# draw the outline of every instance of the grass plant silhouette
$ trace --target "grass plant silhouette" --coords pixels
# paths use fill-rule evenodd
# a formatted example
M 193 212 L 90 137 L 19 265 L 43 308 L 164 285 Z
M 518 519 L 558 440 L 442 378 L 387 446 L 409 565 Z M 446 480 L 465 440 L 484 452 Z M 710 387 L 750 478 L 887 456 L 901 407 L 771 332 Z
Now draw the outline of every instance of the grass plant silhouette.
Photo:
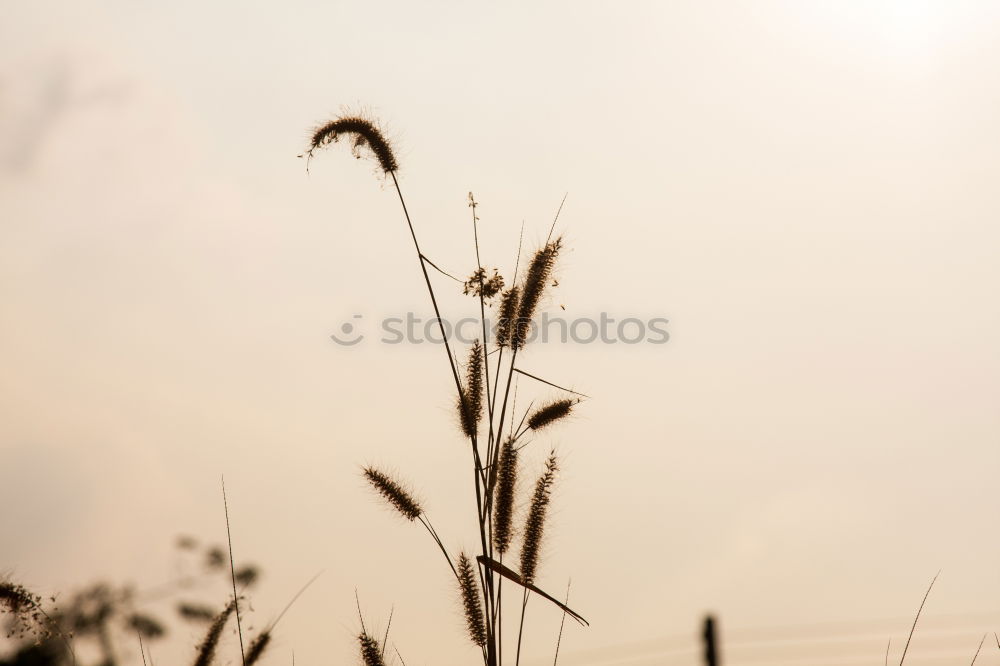
M 522 529 L 515 528 L 520 456 L 518 452 L 529 443 L 528 433 L 535 433 L 565 418 L 579 399 L 558 398 L 529 415 L 530 405 L 515 428 L 513 389 L 518 377 L 525 376 L 561 391 L 561 387 L 517 368 L 518 355 L 530 341 L 532 320 L 542 303 L 564 243 L 560 237 L 551 237 L 563 205 L 558 210 L 547 240 L 532 256 L 522 277 L 516 267 L 510 279 L 481 265 L 477 203 L 469 193 L 475 266 L 470 278 L 462 284 L 464 293 L 478 299 L 483 336 L 468 349 L 466 363 L 461 367 L 446 331 L 428 267 L 445 273 L 423 252 L 397 176 L 399 163 L 377 120 L 351 113 L 316 127 L 304 156 L 311 160 L 319 150 L 342 141 L 349 143 L 356 157 L 370 156 L 396 191 L 439 328 L 454 385 L 460 432 L 468 440 L 480 552 L 473 557 L 464 552 L 453 556 L 431 524 L 423 507 L 395 477 L 368 465 L 361 472 L 373 489 L 394 509 L 409 521 L 420 520 L 436 543 L 456 580 L 470 642 L 480 650 L 485 666 L 503 665 L 505 606 L 503 602 L 504 580 L 522 589 L 515 654 L 510 663 L 519 664 L 526 607 L 531 593 L 542 597 L 582 624 L 588 624 L 580 615 L 535 585 L 542 549 L 547 511 L 558 468 L 557 455 L 551 451 L 529 501 L 529 508 Z M 362 627 L 357 639 L 364 664 L 383 664 L 384 647 Z M 518 573 L 503 564 L 503 558 L 517 538 L 521 543 Z M 488 309 L 497 311 L 497 324 L 491 338 L 486 315 Z

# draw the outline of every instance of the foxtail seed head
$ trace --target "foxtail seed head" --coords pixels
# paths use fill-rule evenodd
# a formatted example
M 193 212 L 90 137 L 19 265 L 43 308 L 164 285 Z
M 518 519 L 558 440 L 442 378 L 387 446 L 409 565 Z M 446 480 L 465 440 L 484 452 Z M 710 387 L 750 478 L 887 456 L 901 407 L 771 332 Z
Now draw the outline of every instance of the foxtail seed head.
M 528 419 L 528 427 L 537 431 L 565 417 L 571 412 L 572 408 L 576 401 L 572 399 L 561 399 L 552 402 L 536 410 Z
M 470 351 L 466 368 L 466 385 L 463 393 L 459 394 L 458 403 L 459 415 L 463 433 L 470 438 L 475 437 L 478 427 L 478 423 L 481 418 L 483 403 L 483 347 L 477 339 Z
M 504 443 L 501 449 L 498 461 L 499 465 L 494 502 L 494 518 L 493 543 L 498 552 L 502 554 L 507 551 L 513 538 L 513 530 L 512 523 L 514 503 L 518 472 L 518 451 L 513 445 L 512 438 L 508 438 Z
M 520 299 L 520 286 L 514 285 L 503 294 L 499 307 L 498 318 L 495 335 L 496 343 L 499 347 L 510 346 L 512 337 L 516 325 L 517 315 Z
M 229 618 L 236 609 L 237 600 L 234 598 L 214 619 L 205 637 L 199 647 L 199 651 L 194 666 L 209 666 L 214 659 L 215 651 L 224 628 Z
M 258 661 L 271 641 L 271 634 L 270 630 L 265 629 L 251 642 L 247 650 L 245 660 L 246 666 L 251 666 Z
M 360 655 L 365 666 L 385 666 L 381 645 L 377 639 L 371 636 L 367 632 L 363 631 L 358 636 L 360 651 Z
M 24 639 L 29 633 L 39 639 L 47 638 L 51 632 L 43 627 L 50 622 L 41 605 L 41 596 L 34 594 L 22 585 L 9 581 L 0 581 L 0 613 L 9 612 L 11 616 L 6 637 Z
M 464 552 L 459 555 L 458 566 L 458 579 L 469 636 L 473 643 L 483 647 L 486 643 L 486 635 L 484 614 L 480 601 L 479 589 L 472 564 Z
M 530 328 L 531 322 L 562 246 L 562 239 L 558 238 L 549 242 L 535 253 L 527 272 L 519 305 L 511 343 L 512 348 L 516 350 L 525 345 Z
M 360 159 L 363 149 L 369 149 L 384 173 L 388 174 L 398 170 L 398 165 L 390 144 L 376 123 L 362 116 L 353 115 L 340 117 L 316 128 L 313 133 L 306 155 L 311 158 L 317 150 L 339 141 L 342 136 L 349 136 L 352 141 L 352 153 Z
M 421 515 L 422 509 L 418 501 L 397 481 L 388 475 L 370 466 L 363 467 L 363 474 L 376 491 L 406 519 L 412 521 Z
M 540 551 L 544 533 L 545 520 L 548 506 L 550 502 L 552 488 L 558 468 L 555 454 L 551 453 L 545 464 L 545 471 L 536 483 L 524 529 L 520 561 L 521 575 L 526 584 L 530 584 L 534 582 L 540 555 Z

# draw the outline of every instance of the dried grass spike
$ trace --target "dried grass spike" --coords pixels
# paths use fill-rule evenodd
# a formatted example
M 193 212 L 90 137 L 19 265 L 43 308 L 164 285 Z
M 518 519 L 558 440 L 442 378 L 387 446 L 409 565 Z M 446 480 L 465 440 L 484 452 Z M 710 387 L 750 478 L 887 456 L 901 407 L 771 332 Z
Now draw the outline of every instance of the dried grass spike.
M 520 299 L 520 288 L 516 285 L 506 291 L 502 297 L 498 313 L 498 320 L 495 332 L 496 344 L 501 347 L 510 346 L 511 340 L 515 326 Z
M 466 369 L 467 377 L 465 391 L 459 397 L 458 405 L 460 421 L 464 435 L 471 437 L 475 437 L 482 414 L 483 400 L 483 348 L 478 339 L 470 350 Z
M 379 163 L 380 168 L 387 174 L 397 171 L 398 167 L 391 145 L 375 122 L 364 117 L 355 115 L 340 117 L 317 128 L 313 133 L 306 155 L 311 158 L 316 150 L 337 142 L 344 136 L 352 137 L 352 153 L 360 158 L 362 149 L 368 148 Z
M 526 584 L 533 583 L 537 569 L 543 537 L 547 509 L 550 502 L 552 486 L 558 469 L 556 455 L 551 453 L 545 464 L 545 471 L 536 483 L 524 529 L 520 561 L 521 575 Z
M 205 637 L 200 645 L 197 657 L 194 663 L 195 666 L 208 666 L 212 663 L 219 640 L 226 624 L 229 618 L 235 610 L 237 602 L 235 598 L 214 619 Z
M 502 446 L 498 461 L 499 467 L 494 502 L 494 520 L 493 539 L 494 545 L 498 552 L 502 554 L 508 550 L 514 535 L 512 524 L 518 469 L 518 451 L 513 445 L 512 439 L 508 438 Z
M 565 417 L 571 412 L 572 408 L 576 401 L 572 399 L 561 399 L 552 402 L 540 408 L 531 415 L 528 420 L 528 427 L 533 430 L 540 430 Z
M 264 630 L 251 642 L 248 648 L 245 662 L 246 666 L 251 666 L 258 661 L 271 641 L 271 634 L 270 630 Z
M 458 579 L 469 636 L 473 643 L 481 647 L 486 645 L 485 617 L 480 602 L 479 588 L 476 581 L 475 572 L 470 560 L 464 552 L 459 555 L 458 568 Z
M 382 496 L 408 520 L 412 521 L 421 515 L 422 509 L 417 500 L 398 482 L 386 474 L 368 465 L 368 467 L 363 468 L 363 475 Z
M 531 322 L 562 246 L 561 237 L 549 242 L 542 248 L 536 252 L 529 266 L 524 282 L 523 292 L 521 296 L 511 343 L 512 348 L 519 349 L 527 342 L 527 337 Z
M 378 640 L 364 631 L 358 635 L 358 639 L 360 647 L 360 655 L 365 666 L 385 666 L 382 649 Z

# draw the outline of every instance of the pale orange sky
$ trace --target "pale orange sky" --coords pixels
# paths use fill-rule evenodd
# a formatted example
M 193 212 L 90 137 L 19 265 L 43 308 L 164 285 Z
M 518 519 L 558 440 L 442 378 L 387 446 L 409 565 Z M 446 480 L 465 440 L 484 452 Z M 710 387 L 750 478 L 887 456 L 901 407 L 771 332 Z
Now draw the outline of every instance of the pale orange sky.
M 393 190 L 342 146 L 314 160 L 309 175 L 298 158 L 310 128 L 347 105 L 372 107 L 397 141 L 402 183 L 426 253 L 462 275 L 473 269 L 466 199 L 471 189 L 482 206 L 484 263 L 510 271 L 522 219 L 529 247 L 542 241 L 562 195 L 570 192 L 560 221 L 569 245 L 549 307 L 571 317 L 608 313 L 670 319 L 667 345 L 550 345 L 529 350 L 526 367 L 593 396 L 570 423 L 537 446 L 557 445 L 564 457 L 541 582 L 559 591 L 572 576 L 574 602 L 593 627 L 568 627 L 560 664 L 625 663 L 666 664 L 663 651 L 713 609 L 736 637 L 754 628 L 851 621 L 873 629 L 854 657 L 880 663 L 886 638 L 901 646 L 910 617 L 934 572 L 943 570 L 907 663 L 944 664 L 969 659 L 982 633 L 1000 628 L 1000 531 L 996 530 L 1000 424 L 1000 261 L 1000 7 L 991 2 L 869 2 L 520 3 L 489 7 L 455 3 L 95 3 L 39 2 L 8 7 L 0 27 L 0 447 L 0 566 L 47 594 L 103 576 L 150 586 L 171 577 L 171 543 L 178 532 L 216 541 L 224 536 L 218 476 L 226 474 L 236 550 L 266 573 L 252 605 L 265 620 L 316 570 L 326 572 L 282 624 L 270 663 L 352 663 L 356 587 L 371 621 L 381 623 L 395 604 L 394 635 L 409 664 L 472 664 L 447 571 L 426 535 L 383 510 L 357 476 L 360 463 L 388 464 L 414 483 L 450 547 L 473 544 L 466 460 L 452 410 L 451 378 L 440 347 L 367 344 L 341 349 L 327 337 L 356 313 L 367 323 L 408 310 L 431 312 Z M 545 664 L 560 616 L 538 604 L 531 664 Z M 180 628 L 156 653 L 166 660 L 187 660 L 192 637 Z M 733 645 L 726 655 L 733 666 L 777 658 Z M 933 622 L 950 614 L 970 617 L 942 639 Z M 467 298 L 444 297 L 446 312 L 471 314 Z M 976 663 L 1000 665 L 995 647 Z

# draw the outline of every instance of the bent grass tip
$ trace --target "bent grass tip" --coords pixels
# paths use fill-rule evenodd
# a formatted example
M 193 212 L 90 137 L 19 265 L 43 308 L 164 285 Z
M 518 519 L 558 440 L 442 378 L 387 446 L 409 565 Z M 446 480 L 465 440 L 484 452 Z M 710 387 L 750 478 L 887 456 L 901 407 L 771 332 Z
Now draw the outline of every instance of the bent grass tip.
M 305 154 L 310 160 L 316 151 L 340 140 L 344 135 L 352 139 L 352 152 L 356 157 L 360 158 L 364 149 L 368 149 L 384 173 L 389 174 L 398 171 L 398 164 L 391 145 L 376 122 L 359 115 L 348 115 L 337 118 L 318 127 L 314 130 L 310 139 L 310 145 Z

